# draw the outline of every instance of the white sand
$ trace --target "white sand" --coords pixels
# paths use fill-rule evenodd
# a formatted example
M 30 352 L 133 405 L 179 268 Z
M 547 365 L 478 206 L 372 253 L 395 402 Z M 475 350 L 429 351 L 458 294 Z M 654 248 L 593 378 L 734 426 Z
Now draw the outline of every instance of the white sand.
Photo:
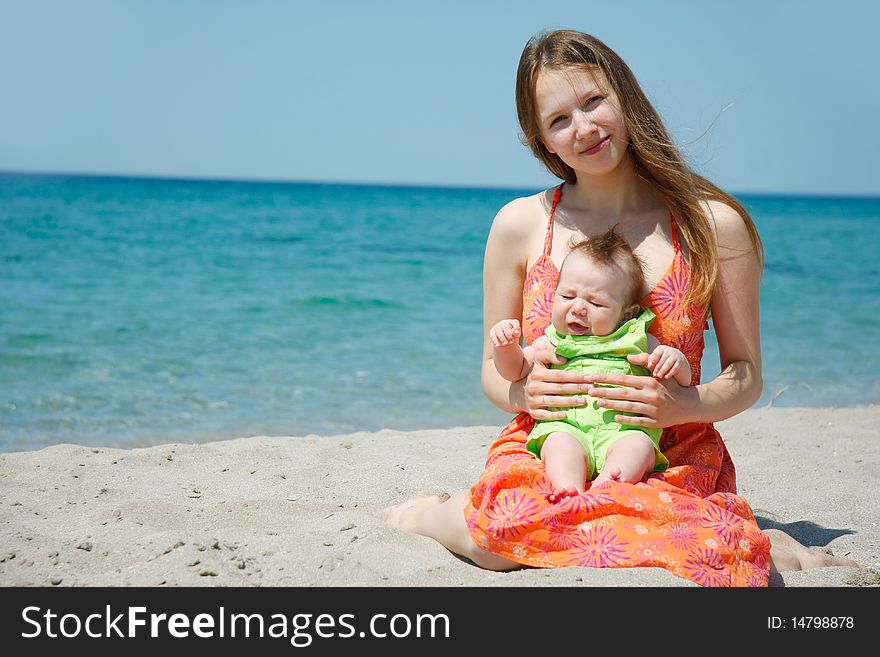
M 475 483 L 498 427 L 469 427 L 415 432 L 386 431 L 329 437 L 258 437 L 195 445 L 177 444 L 130 450 L 61 445 L 34 452 L 0 454 L 0 585 L 125 586 L 224 585 L 547 586 L 687 586 L 691 584 L 660 569 L 587 569 L 523 570 L 510 573 L 487 572 L 455 557 L 434 541 L 386 526 L 374 513 L 422 491 L 456 491 Z M 750 411 L 719 425 L 738 469 L 739 492 L 751 503 L 762 527 L 780 527 L 802 542 L 823 547 L 880 571 L 880 450 L 878 446 L 880 405 L 853 409 L 766 409 Z M 785 573 L 776 583 L 791 586 L 877 585 L 877 572 L 837 567 Z

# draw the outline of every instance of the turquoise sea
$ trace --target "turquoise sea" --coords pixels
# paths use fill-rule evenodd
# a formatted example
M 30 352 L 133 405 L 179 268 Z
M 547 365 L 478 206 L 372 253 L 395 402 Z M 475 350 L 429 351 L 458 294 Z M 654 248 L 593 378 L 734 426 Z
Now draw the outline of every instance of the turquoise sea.
M 255 435 L 335 434 L 384 428 L 409 429 L 504 423 L 506 415 L 488 404 L 480 389 L 482 251 L 496 209 L 513 198 L 536 190 L 367 186 L 48 176 L 0 174 L 0 450 L 34 449 L 62 442 L 126 447 Z M 768 252 L 762 291 L 762 332 L 766 390 L 758 405 L 847 406 L 880 402 L 880 327 L 880 199 L 744 196 L 740 197 L 755 218 Z M 704 364 L 705 376 L 718 373 L 718 355 L 710 337 Z

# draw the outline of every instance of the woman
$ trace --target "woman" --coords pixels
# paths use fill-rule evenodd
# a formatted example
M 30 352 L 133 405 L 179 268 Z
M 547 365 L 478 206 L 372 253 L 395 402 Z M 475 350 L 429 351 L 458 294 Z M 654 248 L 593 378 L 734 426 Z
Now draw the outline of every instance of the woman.
M 619 56 L 594 37 L 574 31 L 556 31 L 533 38 L 524 48 L 517 75 L 517 109 L 525 144 L 564 184 L 534 196 L 514 200 L 498 212 L 487 240 L 484 267 L 484 359 L 481 378 L 485 394 L 498 407 L 518 414 L 491 447 L 483 476 L 471 490 L 447 498 L 421 497 L 385 511 L 388 522 L 435 539 L 452 551 L 492 570 L 573 565 L 614 567 L 655 566 L 704 585 L 767 585 L 770 567 L 780 570 L 849 563 L 806 548 L 778 530 L 761 532 L 747 503 L 736 494 L 734 465 L 713 423 L 735 415 L 758 401 L 762 387 L 758 300 L 763 251 L 750 215 L 735 199 L 689 169 L 633 75 Z M 527 378 L 513 384 L 497 375 L 488 330 L 503 318 L 520 317 L 529 344 L 547 327 L 560 264 L 571 241 L 604 232 L 614 225 L 645 265 L 644 305 L 658 315 L 650 330 L 661 342 L 683 350 L 692 367 L 691 387 L 649 377 L 617 375 L 585 376 L 536 365 Z M 638 417 L 618 416 L 616 421 L 648 428 L 663 428 L 661 448 L 671 465 L 636 485 L 613 482 L 551 505 L 543 465 L 523 446 L 536 419 L 553 419 L 565 415 L 548 409 L 582 405 L 586 393 L 610 410 L 636 412 Z M 722 371 L 714 380 L 699 384 L 704 331 L 711 315 L 718 339 Z M 541 359 L 547 364 L 563 362 L 548 352 Z

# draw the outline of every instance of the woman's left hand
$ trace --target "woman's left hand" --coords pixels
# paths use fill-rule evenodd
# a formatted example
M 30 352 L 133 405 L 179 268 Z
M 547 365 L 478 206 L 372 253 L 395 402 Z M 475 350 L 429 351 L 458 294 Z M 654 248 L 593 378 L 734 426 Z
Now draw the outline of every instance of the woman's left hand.
M 592 384 L 608 384 L 621 387 L 600 387 L 592 386 L 587 393 L 592 397 L 599 399 L 598 406 L 622 412 L 636 413 L 636 416 L 622 415 L 615 416 L 615 421 L 621 424 L 645 428 L 662 428 L 694 421 L 694 412 L 699 400 L 696 388 L 679 384 L 673 379 L 661 380 L 648 376 L 609 374 L 588 375 L 588 381 Z M 649 354 L 630 355 L 627 360 L 636 365 L 646 366 Z

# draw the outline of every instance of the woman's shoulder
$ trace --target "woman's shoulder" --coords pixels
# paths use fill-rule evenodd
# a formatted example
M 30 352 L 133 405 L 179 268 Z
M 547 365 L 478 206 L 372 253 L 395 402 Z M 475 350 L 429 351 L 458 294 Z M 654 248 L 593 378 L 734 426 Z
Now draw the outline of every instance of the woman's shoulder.
M 718 247 L 738 250 L 749 249 L 753 243 L 746 219 L 737 209 L 723 200 L 713 199 L 704 199 L 701 203 L 710 225 L 713 229 Z
M 553 188 L 528 196 L 516 198 L 505 204 L 497 213 L 493 222 L 491 232 L 500 238 L 520 241 L 528 238 L 539 232 L 542 236 L 547 224 L 552 200 Z

